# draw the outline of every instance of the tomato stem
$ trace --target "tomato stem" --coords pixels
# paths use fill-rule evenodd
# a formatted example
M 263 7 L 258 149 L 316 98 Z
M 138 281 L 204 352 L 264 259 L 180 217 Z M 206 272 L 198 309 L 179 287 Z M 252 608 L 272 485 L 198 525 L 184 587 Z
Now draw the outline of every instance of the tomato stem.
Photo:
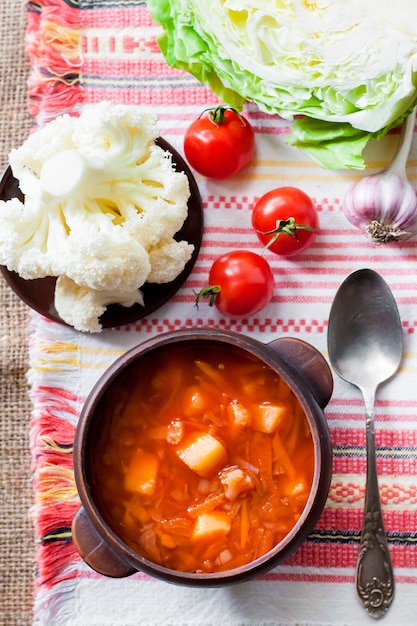
M 273 235 L 269 241 L 266 245 L 266 248 L 268 248 L 278 239 L 279 235 L 284 234 L 293 237 L 298 241 L 298 230 L 304 230 L 312 232 L 316 232 L 316 229 L 306 224 L 300 224 L 296 223 L 295 218 L 291 217 L 284 220 L 277 220 L 275 227 L 273 230 L 263 232 L 261 231 L 256 231 L 261 235 Z
M 204 298 L 209 298 L 209 306 L 212 307 L 214 306 L 216 298 L 221 291 L 221 287 L 218 285 L 212 285 L 203 288 L 198 292 L 194 291 L 194 295 L 196 296 L 196 300 L 195 305 L 198 310 L 199 301 Z
M 246 122 L 242 115 L 234 108 L 230 106 L 220 105 L 216 107 L 208 108 L 203 110 L 199 117 L 200 118 L 204 113 L 208 113 L 208 118 L 214 125 L 219 126 L 226 123 L 225 111 L 230 111 L 234 112 L 241 122 L 243 127 L 246 127 Z

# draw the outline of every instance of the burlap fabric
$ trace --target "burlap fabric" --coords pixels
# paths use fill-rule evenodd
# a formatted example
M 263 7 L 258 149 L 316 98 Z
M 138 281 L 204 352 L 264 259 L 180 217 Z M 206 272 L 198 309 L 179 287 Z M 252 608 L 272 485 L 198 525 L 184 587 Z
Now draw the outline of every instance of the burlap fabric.
M 34 535 L 29 513 L 32 502 L 32 491 L 30 483 L 29 425 L 31 410 L 26 381 L 28 336 L 28 309 L 12 292 L 0 276 L 0 510 L 0 624 L 6 626 L 25 626 L 32 623 L 32 611 L 34 568 Z M 20 144 L 27 135 L 33 123 L 26 109 L 26 86 L 28 63 L 24 51 L 25 13 L 23 0 L 1 0 L 0 7 L 0 168 L 3 169 L 7 162 L 7 155 L 11 148 Z

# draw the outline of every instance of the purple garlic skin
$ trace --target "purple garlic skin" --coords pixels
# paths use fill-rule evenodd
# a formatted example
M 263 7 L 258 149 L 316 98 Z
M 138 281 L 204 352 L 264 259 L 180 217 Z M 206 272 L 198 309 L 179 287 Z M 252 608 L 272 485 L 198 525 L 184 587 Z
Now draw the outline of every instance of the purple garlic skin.
M 364 230 L 369 238 L 376 244 L 385 243 L 407 239 L 417 233 L 417 191 L 407 179 L 390 170 L 383 171 L 363 178 L 352 186 L 348 191 L 343 201 L 343 208 L 346 218 L 355 226 Z
M 345 197 L 342 204 L 346 218 L 355 226 L 364 230 L 368 238 L 376 245 L 410 238 L 417 233 L 417 191 L 409 181 L 406 174 L 406 165 L 414 134 L 414 129 L 417 112 L 417 105 L 408 116 L 402 126 L 399 143 L 397 150 L 391 164 L 380 172 L 364 177 L 350 188 Z

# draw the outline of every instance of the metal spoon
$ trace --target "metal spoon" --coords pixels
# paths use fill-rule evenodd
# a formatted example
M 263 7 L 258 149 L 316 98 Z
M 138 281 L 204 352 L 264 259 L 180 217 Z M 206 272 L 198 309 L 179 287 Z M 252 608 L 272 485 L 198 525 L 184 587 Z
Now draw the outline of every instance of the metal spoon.
M 403 348 L 402 326 L 395 300 L 387 284 L 379 274 L 369 269 L 361 269 L 350 274 L 339 287 L 330 311 L 328 330 L 328 349 L 331 366 L 340 377 L 358 387 L 363 395 L 366 413 L 366 450 L 367 456 L 364 516 L 356 573 L 356 586 L 359 597 L 367 613 L 374 618 L 382 617 L 390 606 L 394 597 L 394 576 L 383 523 L 377 476 L 374 434 L 374 404 L 376 391 L 379 385 L 393 375 L 397 370 L 401 361 Z

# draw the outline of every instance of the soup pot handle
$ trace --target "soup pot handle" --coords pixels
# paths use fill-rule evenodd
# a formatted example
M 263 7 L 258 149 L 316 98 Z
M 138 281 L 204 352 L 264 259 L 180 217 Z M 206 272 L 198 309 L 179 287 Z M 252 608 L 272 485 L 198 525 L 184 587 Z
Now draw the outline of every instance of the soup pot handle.
M 75 547 L 84 561 L 93 569 L 99 573 L 109 577 L 120 578 L 128 576 L 138 571 L 131 566 L 114 552 L 106 543 L 98 533 L 82 505 L 75 515 L 72 524 L 72 536 Z
M 325 359 L 317 349 L 308 343 L 300 339 L 291 337 L 281 337 L 267 344 L 276 352 L 295 370 L 302 375 L 321 408 L 324 409 L 330 400 L 333 390 L 333 378 L 330 367 Z

